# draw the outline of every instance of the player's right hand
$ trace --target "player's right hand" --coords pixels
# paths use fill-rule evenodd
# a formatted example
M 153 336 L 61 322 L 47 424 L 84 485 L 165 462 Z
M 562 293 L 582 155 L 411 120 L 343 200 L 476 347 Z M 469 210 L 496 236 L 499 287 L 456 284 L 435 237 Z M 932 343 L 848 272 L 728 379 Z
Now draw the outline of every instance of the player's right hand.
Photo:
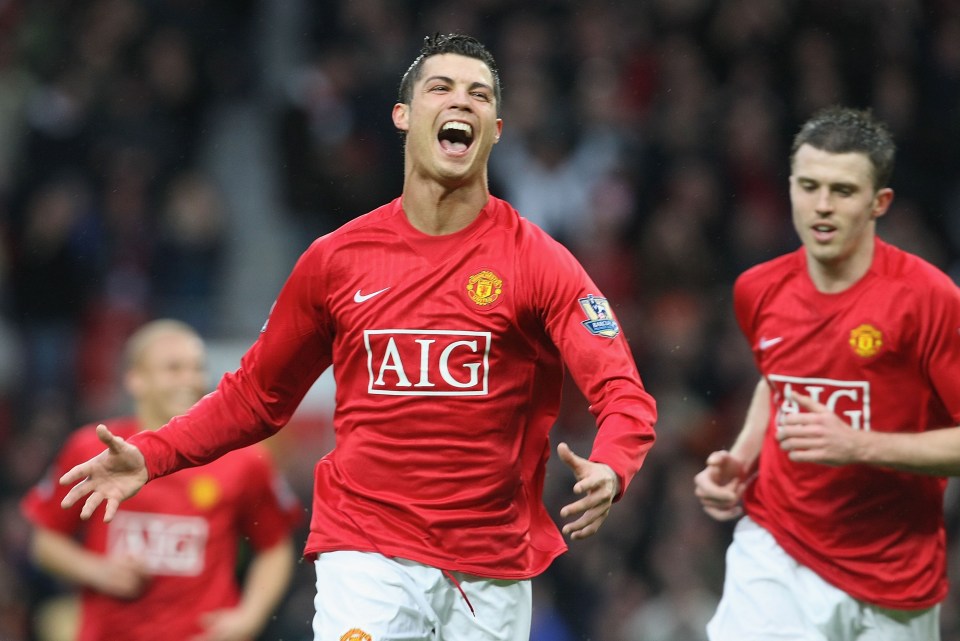
M 75 484 L 60 503 L 63 508 L 70 508 L 84 496 L 89 495 L 81 511 L 81 519 L 88 520 L 100 504 L 106 502 L 104 517 L 104 522 L 110 522 L 115 515 L 121 501 L 131 497 L 148 481 L 148 475 L 144 459 L 139 449 L 111 433 L 106 426 L 101 424 L 97 428 L 97 436 L 108 448 L 95 457 L 74 467 L 63 475 L 59 481 L 61 485 Z
M 699 499 L 705 512 L 716 520 L 725 521 L 742 516 L 741 498 L 747 485 L 745 466 L 740 459 L 725 450 L 721 450 L 711 453 L 707 460 L 705 468 L 694 477 L 695 494 Z

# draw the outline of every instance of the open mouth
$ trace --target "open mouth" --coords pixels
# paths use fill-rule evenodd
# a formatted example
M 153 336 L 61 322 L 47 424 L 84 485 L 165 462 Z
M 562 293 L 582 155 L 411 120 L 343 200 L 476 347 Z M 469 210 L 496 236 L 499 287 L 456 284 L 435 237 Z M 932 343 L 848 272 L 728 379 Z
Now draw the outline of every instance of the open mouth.
M 821 241 L 825 241 L 830 239 L 836 231 L 835 226 L 823 224 L 819 224 L 811 227 L 815 238 Z
M 447 152 L 457 154 L 465 152 L 470 146 L 474 139 L 474 135 L 472 126 L 466 123 L 457 121 L 450 121 L 442 125 L 438 134 L 438 140 L 442 148 Z

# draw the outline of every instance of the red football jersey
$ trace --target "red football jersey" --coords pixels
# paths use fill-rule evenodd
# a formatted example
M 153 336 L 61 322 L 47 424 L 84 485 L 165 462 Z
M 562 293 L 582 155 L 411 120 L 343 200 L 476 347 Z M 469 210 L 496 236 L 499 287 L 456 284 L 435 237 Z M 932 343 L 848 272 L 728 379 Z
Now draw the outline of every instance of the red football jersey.
M 735 305 L 738 322 L 752 347 L 757 365 L 772 389 L 771 418 L 759 462 L 759 474 L 745 496 L 745 512 L 774 535 L 783 548 L 799 562 L 856 598 L 885 607 L 905 609 L 926 608 L 942 600 L 947 593 L 942 505 L 945 479 L 861 465 L 835 467 L 790 461 L 775 439 L 777 413 L 799 411 L 785 396 L 792 389 L 827 405 L 855 429 L 889 432 L 918 432 L 960 424 L 960 291 L 947 276 L 924 261 L 877 239 L 873 266 L 863 278 L 843 293 L 825 294 L 816 290 L 808 274 L 804 249 L 750 269 L 735 284 Z
M 642 385 L 629 349 L 609 305 L 570 253 L 501 200 L 492 197 L 472 225 L 449 236 L 428 236 L 411 227 L 398 199 L 317 240 L 298 262 L 278 298 L 260 337 L 243 359 L 239 371 L 224 378 L 216 391 L 163 429 L 132 439 L 145 454 L 151 476 L 208 460 L 228 448 L 264 437 L 284 424 L 316 377 L 334 362 L 336 448 L 317 464 L 312 522 L 306 554 L 335 550 L 373 551 L 486 577 L 520 580 L 540 573 L 566 546 L 541 501 L 546 461 L 551 453 L 547 435 L 558 414 L 564 362 L 589 401 L 599 427 L 590 458 L 611 465 L 625 490 L 654 440 L 655 404 Z
M 153 575 L 145 592 L 135 601 L 120 600 L 87 589 L 83 590 L 79 641 L 105 641 L 120 638 L 131 641 L 152 641 L 158 638 L 187 639 L 200 632 L 199 618 L 203 613 L 236 605 L 240 597 L 236 573 L 239 540 L 244 537 L 256 551 L 274 546 L 302 517 L 304 509 L 275 470 L 265 449 L 260 445 L 235 451 L 206 466 L 188 469 L 150 482 L 138 494 L 122 503 L 114 519 L 108 524 L 96 516 L 88 521 L 80 520 L 81 503 L 66 511 L 59 506 L 68 489 L 56 482 L 63 473 L 105 450 L 95 433 L 95 426 L 88 426 L 75 432 L 64 446 L 47 476 L 24 497 L 21 509 L 33 524 L 79 539 L 86 548 L 103 554 L 129 554 L 142 559 Z M 141 429 L 135 420 L 129 419 L 107 423 L 113 433 L 126 439 Z

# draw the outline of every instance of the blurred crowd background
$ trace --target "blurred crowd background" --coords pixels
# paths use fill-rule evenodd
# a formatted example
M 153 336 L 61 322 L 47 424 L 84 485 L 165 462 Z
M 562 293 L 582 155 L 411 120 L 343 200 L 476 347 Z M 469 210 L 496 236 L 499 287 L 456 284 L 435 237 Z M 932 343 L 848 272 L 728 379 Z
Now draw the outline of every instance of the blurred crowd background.
M 477 36 L 493 50 L 502 72 L 504 134 L 491 159 L 491 189 L 572 249 L 610 299 L 633 347 L 644 382 L 660 403 L 659 440 L 641 473 L 596 538 L 578 543 L 535 583 L 534 641 L 699 641 L 720 592 L 729 527 L 706 518 L 692 494 L 692 478 L 710 451 L 732 443 L 757 376 L 732 317 L 732 280 L 745 268 L 797 246 L 786 199 L 790 137 L 814 109 L 836 103 L 872 108 L 893 130 L 899 145 L 894 207 L 880 225 L 881 236 L 926 258 L 960 279 L 960 2 L 946 0 L 471 0 L 0 0 L 0 640 L 48 639 L 58 611 L 45 605 L 66 590 L 26 562 L 27 532 L 16 505 L 73 428 L 127 410 L 118 382 L 119 351 L 131 330 L 148 319 L 167 315 L 192 323 L 207 338 L 214 358 L 211 385 L 254 339 L 287 272 L 312 239 L 400 194 L 403 150 L 389 118 L 399 80 L 427 33 L 461 31 Z M 271 444 L 294 486 L 309 505 L 312 465 L 330 446 L 328 393 L 321 390 Z M 294 588 L 263 639 L 308 640 L 315 578 L 310 564 L 300 564 Z M 572 385 L 554 435 L 588 452 L 595 427 L 582 398 Z M 555 517 L 570 497 L 571 478 L 552 466 L 545 497 Z M 948 493 L 952 576 L 960 567 L 960 496 Z M 960 639 L 960 593 L 955 589 L 944 606 L 944 640 Z

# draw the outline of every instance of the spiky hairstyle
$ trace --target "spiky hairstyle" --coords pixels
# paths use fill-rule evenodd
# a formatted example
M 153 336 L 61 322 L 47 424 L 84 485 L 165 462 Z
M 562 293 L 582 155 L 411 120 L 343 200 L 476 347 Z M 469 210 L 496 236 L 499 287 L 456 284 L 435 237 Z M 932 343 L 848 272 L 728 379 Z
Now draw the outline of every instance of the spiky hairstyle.
M 398 102 L 410 105 L 414 85 L 421 76 L 424 61 L 429 57 L 442 54 L 456 54 L 477 59 L 486 64 L 492 74 L 494 95 L 498 114 L 500 109 L 501 99 L 501 88 L 498 68 L 492 55 L 481 42 L 470 36 L 462 34 L 450 34 L 442 35 L 438 33 L 432 36 L 426 36 L 419 54 L 405 73 L 400 84 L 398 94 Z
M 817 149 L 831 153 L 864 153 L 869 159 L 873 168 L 874 188 L 879 189 L 889 186 L 894 167 L 896 147 L 892 136 L 887 126 L 873 117 L 872 111 L 837 106 L 833 106 L 818 111 L 804 124 L 794 138 L 791 150 L 791 164 L 798 150 L 802 145 L 807 144 Z

